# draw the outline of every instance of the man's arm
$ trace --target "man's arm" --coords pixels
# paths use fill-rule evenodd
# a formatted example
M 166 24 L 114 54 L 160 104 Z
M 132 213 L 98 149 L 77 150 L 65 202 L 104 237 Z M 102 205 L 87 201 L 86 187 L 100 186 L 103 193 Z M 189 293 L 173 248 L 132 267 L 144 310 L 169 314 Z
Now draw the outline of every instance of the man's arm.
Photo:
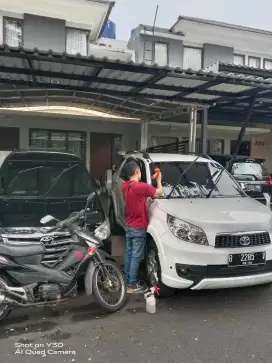
M 160 198 L 163 193 L 162 185 L 161 180 L 161 174 L 156 178 L 157 184 L 157 188 L 154 188 L 153 186 L 146 183 L 141 183 L 142 192 L 143 192 L 146 198 Z
M 161 172 L 156 179 L 157 182 L 157 186 L 156 191 L 153 197 L 154 198 L 159 198 L 161 197 L 163 193 L 162 183 L 161 181 L 162 179 Z

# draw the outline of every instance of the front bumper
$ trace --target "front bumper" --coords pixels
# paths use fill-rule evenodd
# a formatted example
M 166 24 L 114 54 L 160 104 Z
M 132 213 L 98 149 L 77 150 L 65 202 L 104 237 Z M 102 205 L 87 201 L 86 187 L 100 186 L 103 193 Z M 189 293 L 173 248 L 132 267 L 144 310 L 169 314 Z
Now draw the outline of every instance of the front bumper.
M 186 289 L 188 288 L 193 290 L 231 288 L 258 285 L 272 282 L 272 266 L 271 249 L 270 245 L 268 249 L 260 249 L 262 250 L 266 250 L 267 256 L 267 260 L 265 265 L 229 267 L 227 263 L 229 251 L 224 251 L 220 248 L 221 252 L 219 255 L 215 254 L 209 258 L 205 265 L 199 265 L 200 262 L 192 261 L 189 262 L 187 258 L 173 258 L 163 255 L 159 255 L 161 267 L 161 276 L 163 284 L 176 289 Z M 237 251 L 239 254 L 241 251 Z M 217 263 L 216 265 L 212 263 Z

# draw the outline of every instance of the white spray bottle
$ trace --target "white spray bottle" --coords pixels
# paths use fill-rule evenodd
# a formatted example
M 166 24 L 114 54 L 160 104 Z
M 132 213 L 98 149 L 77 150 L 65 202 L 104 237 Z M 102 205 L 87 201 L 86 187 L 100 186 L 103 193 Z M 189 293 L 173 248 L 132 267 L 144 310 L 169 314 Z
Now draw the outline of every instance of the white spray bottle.
M 158 291 L 159 289 L 155 287 L 152 287 L 148 293 L 144 294 L 144 297 L 146 301 L 146 311 L 151 314 L 157 313 L 156 312 L 156 301 L 155 294 L 158 294 Z

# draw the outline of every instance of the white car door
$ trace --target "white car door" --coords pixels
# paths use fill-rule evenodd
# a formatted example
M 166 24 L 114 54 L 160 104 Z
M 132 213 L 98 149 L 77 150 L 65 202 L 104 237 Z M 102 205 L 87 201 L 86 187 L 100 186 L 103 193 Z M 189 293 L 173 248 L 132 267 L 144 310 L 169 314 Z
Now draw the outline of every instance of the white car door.
M 112 197 L 114 201 L 116 208 L 116 218 L 119 223 L 123 226 L 125 226 L 125 205 L 122 193 L 122 185 L 125 180 L 126 182 L 126 178 L 125 167 L 126 161 L 124 161 L 118 171 L 114 174 L 113 178 L 113 182 Z

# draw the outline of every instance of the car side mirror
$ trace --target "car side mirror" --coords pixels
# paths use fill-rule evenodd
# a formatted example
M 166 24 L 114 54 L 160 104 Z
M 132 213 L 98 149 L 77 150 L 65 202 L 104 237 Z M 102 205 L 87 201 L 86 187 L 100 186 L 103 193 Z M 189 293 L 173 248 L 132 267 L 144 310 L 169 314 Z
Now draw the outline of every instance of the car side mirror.
M 44 225 L 50 222 L 54 221 L 58 221 L 56 218 L 50 215 L 47 215 L 43 217 L 40 221 L 40 223 Z
M 100 194 L 101 188 L 101 183 L 96 179 L 94 179 L 94 184 L 96 191 L 97 194 Z

